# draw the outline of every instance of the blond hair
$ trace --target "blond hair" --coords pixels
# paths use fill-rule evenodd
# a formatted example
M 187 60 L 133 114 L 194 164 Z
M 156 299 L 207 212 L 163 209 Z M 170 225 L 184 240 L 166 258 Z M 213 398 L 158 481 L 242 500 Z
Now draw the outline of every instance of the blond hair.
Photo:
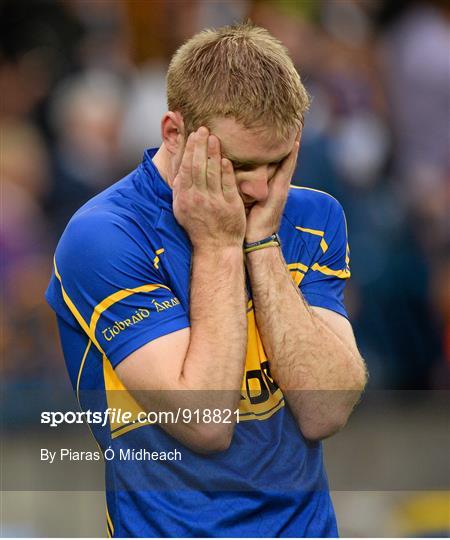
M 202 125 L 207 125 L 213 117 L 232 117 L 246 128 L 275 130 L 276 137 L 287 138 L 294 128 L 303 123 L 303 116 L 309 105 L 309 97 L 285 47 L 266 30 L 249 23 L 244 23 L 211 30 L 205 30 L 195 35 L 178 49 L 171 60 L 167 76 L 167 94 L 169 111 L 178 111 L 182 114 L 187 135 Z

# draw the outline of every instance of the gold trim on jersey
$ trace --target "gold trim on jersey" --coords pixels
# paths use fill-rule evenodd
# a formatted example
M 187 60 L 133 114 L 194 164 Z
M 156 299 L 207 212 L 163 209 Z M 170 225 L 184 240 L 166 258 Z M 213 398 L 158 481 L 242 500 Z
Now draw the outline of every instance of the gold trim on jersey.
M 108 506 L 106 501 L 106 511 L 107 525 L 107 529 L 108 537 L 113 537 L 114 535 L 114 526 L 110 516 Z
M 305 275 L 308 270 L 308 266 L 307 266 L 302 263 L 289 263 L 291 264 L 287 264 L 288 269 L 294 282 L 298 287 L 305 276 Z
M 70 298 L 65 289 L 63 285 L 61 276 L 59 273 L 56 262 L 56 258 L 54 258 L 54 267 L 55 275 L 60 282 L 63 298 L 70 311 L 73 315 L 84 331 L 90 339 L 96 346 L 103 355 L 104 353 L 101 347 L 95 337 L 95 333 L 92 332 L 91 329 L 78 310 L 75 305 Z
M 329 276 L 334 276 L 340 279 L 346 279 L 350 278 L 351 274 L 349 267 L 339 270 L 333 270 L 328 267 L 323 265 L 319 265 L 318 263 L 314 263 L 310 269 L 314 271 L 318 271 L 323 274 Z
M 291 184 L 290 184 L 289 188 L 294 189 L 302 190 L 306 190 L 315 192 L 320 193 L 326 195 L 340 204 L 338 200 L 335 197 L 328 193 L 324 191 L 317 189 L 304 186 L 299 186 Z
M 55 274 L 61 286 L 63 298 L 68 308 L 89 338 L 90 342 L 94 343 L 97 348 L 102 355 L 104 383 L 105 383 L 105 390 L 108 407 L 130 411 L 136 415 L 143 410 L 137 403 L 122 383 L 114 371 L 111 364 L 102 348 L 99 344 L 95 337 L 95 329 L 101 314 L 115 303 L 133 294 L 141 292 L 150 292 L 161 287 L 170 290 L 167 286 L 159 284 L 148 284 L 132 289 L 124 289 L 116 292 L 102 300 L 94 309 L 89 326 L 87 324 L 64 288 L 61 276 L 58 270 L 56 262 L 56 258 L 54 258 L 54 266 Z M 77 381 L 77 397 L 79 402 L 79 385 L 81 378 L 81 374 L 91 345 L 88 343 L 80 365 Z M 122 425 L 110 424 L 111 431 Z M 136 427 L 139 427 L 146 424 L 137 424 Z
M 324 254 L 328 249 L 328 245 L 324 238 L 325 232 L 321 230 L 312 229 L 298 226 L 294 227 L 299 231 L 303 232 L 317 236 L 321 237 L 320 246 Z
M 334 276 L 340 279 L 346 279 L 350 278 L 351 274 L 349 267 L 350 257 L 350 251 L 348 241 L 346 244 L 346 253 L 345 260 L 346 268 L 339 270 L 334 270 L 324 265 L 320 265 L 316 262 L 311 266 L 311 270 L 320 272 L 328 276 Z M 299 226 L 295 226 L 297 230 L 321 237 L 320 246 L 324 254 L 329 248 L 329 247 L 325 239 L 325 232 L 321 230 L 313 229 Z M 338 202 L 337 199 L 328 193 L 320 190 L 303 186 L 298 186 L 290 184 L 290 188 L 312 191 L 326 195 Z M 348 237 L 347 230 L 347 223 L 344 213 L 344 217 L 346 232 L 346 237 Z
M 159 255 L 165 252 L 165 249 L 163 248 L 159 248 L 161 249 L 156 250 L 155 254 L 156 256 L 154 257 L 153 264 L 155 269 L 159 269 L 159 265 L 160 259 L 158 255 Z
M 92 346 L 92 341 L 93 340 L 89 339 L 84 353 L 81 362 L 77 378 L 76 390 L 76 394 L 78 402 L 80 403 L 79 395 L 80 383 L 82 373 L 87 356 L 90 350 L 91 344 Z

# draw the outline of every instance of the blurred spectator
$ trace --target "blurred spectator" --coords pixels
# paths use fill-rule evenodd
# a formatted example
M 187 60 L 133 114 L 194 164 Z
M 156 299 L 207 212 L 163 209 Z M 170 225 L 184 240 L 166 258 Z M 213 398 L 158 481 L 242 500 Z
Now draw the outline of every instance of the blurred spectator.
M 41 207 L 42 199 L 48 188 L 48 158 L 43 140 L 36 129 L 27 123 L 11 122 L 2 126 L 2 147 L 1 158 L 2 196 L 2 226 L 0 232 L 0 244 L 2 251 L 1 277 L 3 298 L 1 354 L 3 360 L 1 365 L 2 375 L 8 379 L 25 379 L 35 383 L 47 375 L 55 376 L 57 372 L 62 373 L 62 366 L 55 349 L 55 339 L 54 322 L 49 314 L 42 295 L 51 269 L 51 250 L 49 225 Z M 55 364 L 58 368 L 55 373 Z
M 62 4 L 65 8 L 79 23 L 83 29 L 83 35 L 78 44 L 78 56 L 80 64 L 83 70 L 103 70 L 125 75 L 133 68 L 130 56 L 131 38 L 124 3 L 116 0 L 107 0 L 88 2 L 84 0 L 67 0 Z
M 123 171 L 121 157 L 118 151 L 119 135 L 122 123 L 123 107 L 122 89 L 119 81 L 112 73 L 92 71 L 82 73 L 63 81 L 57 88 L 54 94 L 51 106 L 51 124 L 56 136 L 56 143 L 53 149 L 53 173 L 54 183 L 49 204 L 53 225 L 61 232 L 69 217 L 89 198 L 120 178 Z
M 47 222 L 40 206 L 43 198 L 48 188 L 48 158 L 45 146 L 39 132 L 30 124 L 18 122 L 5 122 L 2 127 L 2 139 L 1 166 L 2 188 L 4 199 L 8 204 L 2 205 L 2 248 L 3 260 L 2 277 L 8 280 L 14 272 L 15 267 L 22 264 L 27 257 L 37 255 L 48 249 L 47 241 L 48 233 Z
M 78 63 L 77 54 L 78 45 L 83 33 L 82 25 L 66 11 L 66 3 L 49 0 L 40 0 L 36 2 L 25 2 L 10 0 L 4 0 L 0 5 L 0 79 L 2 94 L 1 115 L 11 117 L 29 115 L 35 120 L 41 120 L 45 123 L 45 118 L 39 118 L 38 108 L 52 91 L 56 82 L 75 69 Z
M 167 111 L 166 94 L 166 65 L 161 62 L 149 62 L 144 64 L 138 73 L 131 79 L 127 95 L 124 117 L 120 137 L 120 148 L 129 170 L 133 168 L 141 161 L 145 149 L 151 147 L 158 147 L 161 143 L 161 117 Z
M 423 2 L 415 5 L 394 22 L 383 36 L 381 52 L 392 120 L 392 128 L 395 139 L 395 171 L 404 191 L 405 200 L 410 204 L 415 215 L 428 229 L 422 232 L 418 226 L 417 231 L 426 250 L 430 252 L 441 249 L 449 241 L 448 214 L 450 207 L 449 183 L 450 179 L 450 100 L 449 96 L 450 74 L 450 8 L 439 2 Z

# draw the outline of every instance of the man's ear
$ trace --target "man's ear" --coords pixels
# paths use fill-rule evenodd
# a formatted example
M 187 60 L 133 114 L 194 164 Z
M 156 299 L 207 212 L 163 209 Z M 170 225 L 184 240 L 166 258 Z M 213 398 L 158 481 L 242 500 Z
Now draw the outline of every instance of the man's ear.
M 182 115 L 177 111 L 168 111 L 163 117 L 161 121 L 161 135 L 165 146 L 170 153 L 175 154 L 182 148 L 184 147 L 185 137 L 184 121 Z

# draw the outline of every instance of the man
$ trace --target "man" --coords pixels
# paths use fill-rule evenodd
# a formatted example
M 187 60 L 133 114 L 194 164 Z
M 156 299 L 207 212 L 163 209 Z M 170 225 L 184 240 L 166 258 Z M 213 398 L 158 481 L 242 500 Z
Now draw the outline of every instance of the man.
M 349 275 L 345 218 L 338 202 L 327 194 L 305 189 L 290 189 L 308 97 L 284 48 L 265 30 L 246 24 L 199 33 L 182 46 L 173 57 L 168 74 L 168 111 L 161 121 L 163 143 L 158 151 L 147 151 L 140 167 L 83 206 L 71 220 L 58 245 L 47 299 L 57 314 L 63 348 L 72 382 L 83 409 L 120 409 L 133 412 L 127 423 L 112 417 L 105 427 L 91 426 L 106 458 L 108 534 L 119 536 L 336 536 L 337 530 L 323 465 L 320 440 L 344 426 L 365 384 L 365 372 L 343 304 L 343 286 Z M 129 459 L 138 448 L 167 453 L 179 448 L 183 458 L 177 461 L 143 462 Z M 175 421 L 139 422 L 140 413 L 179 413 Z

